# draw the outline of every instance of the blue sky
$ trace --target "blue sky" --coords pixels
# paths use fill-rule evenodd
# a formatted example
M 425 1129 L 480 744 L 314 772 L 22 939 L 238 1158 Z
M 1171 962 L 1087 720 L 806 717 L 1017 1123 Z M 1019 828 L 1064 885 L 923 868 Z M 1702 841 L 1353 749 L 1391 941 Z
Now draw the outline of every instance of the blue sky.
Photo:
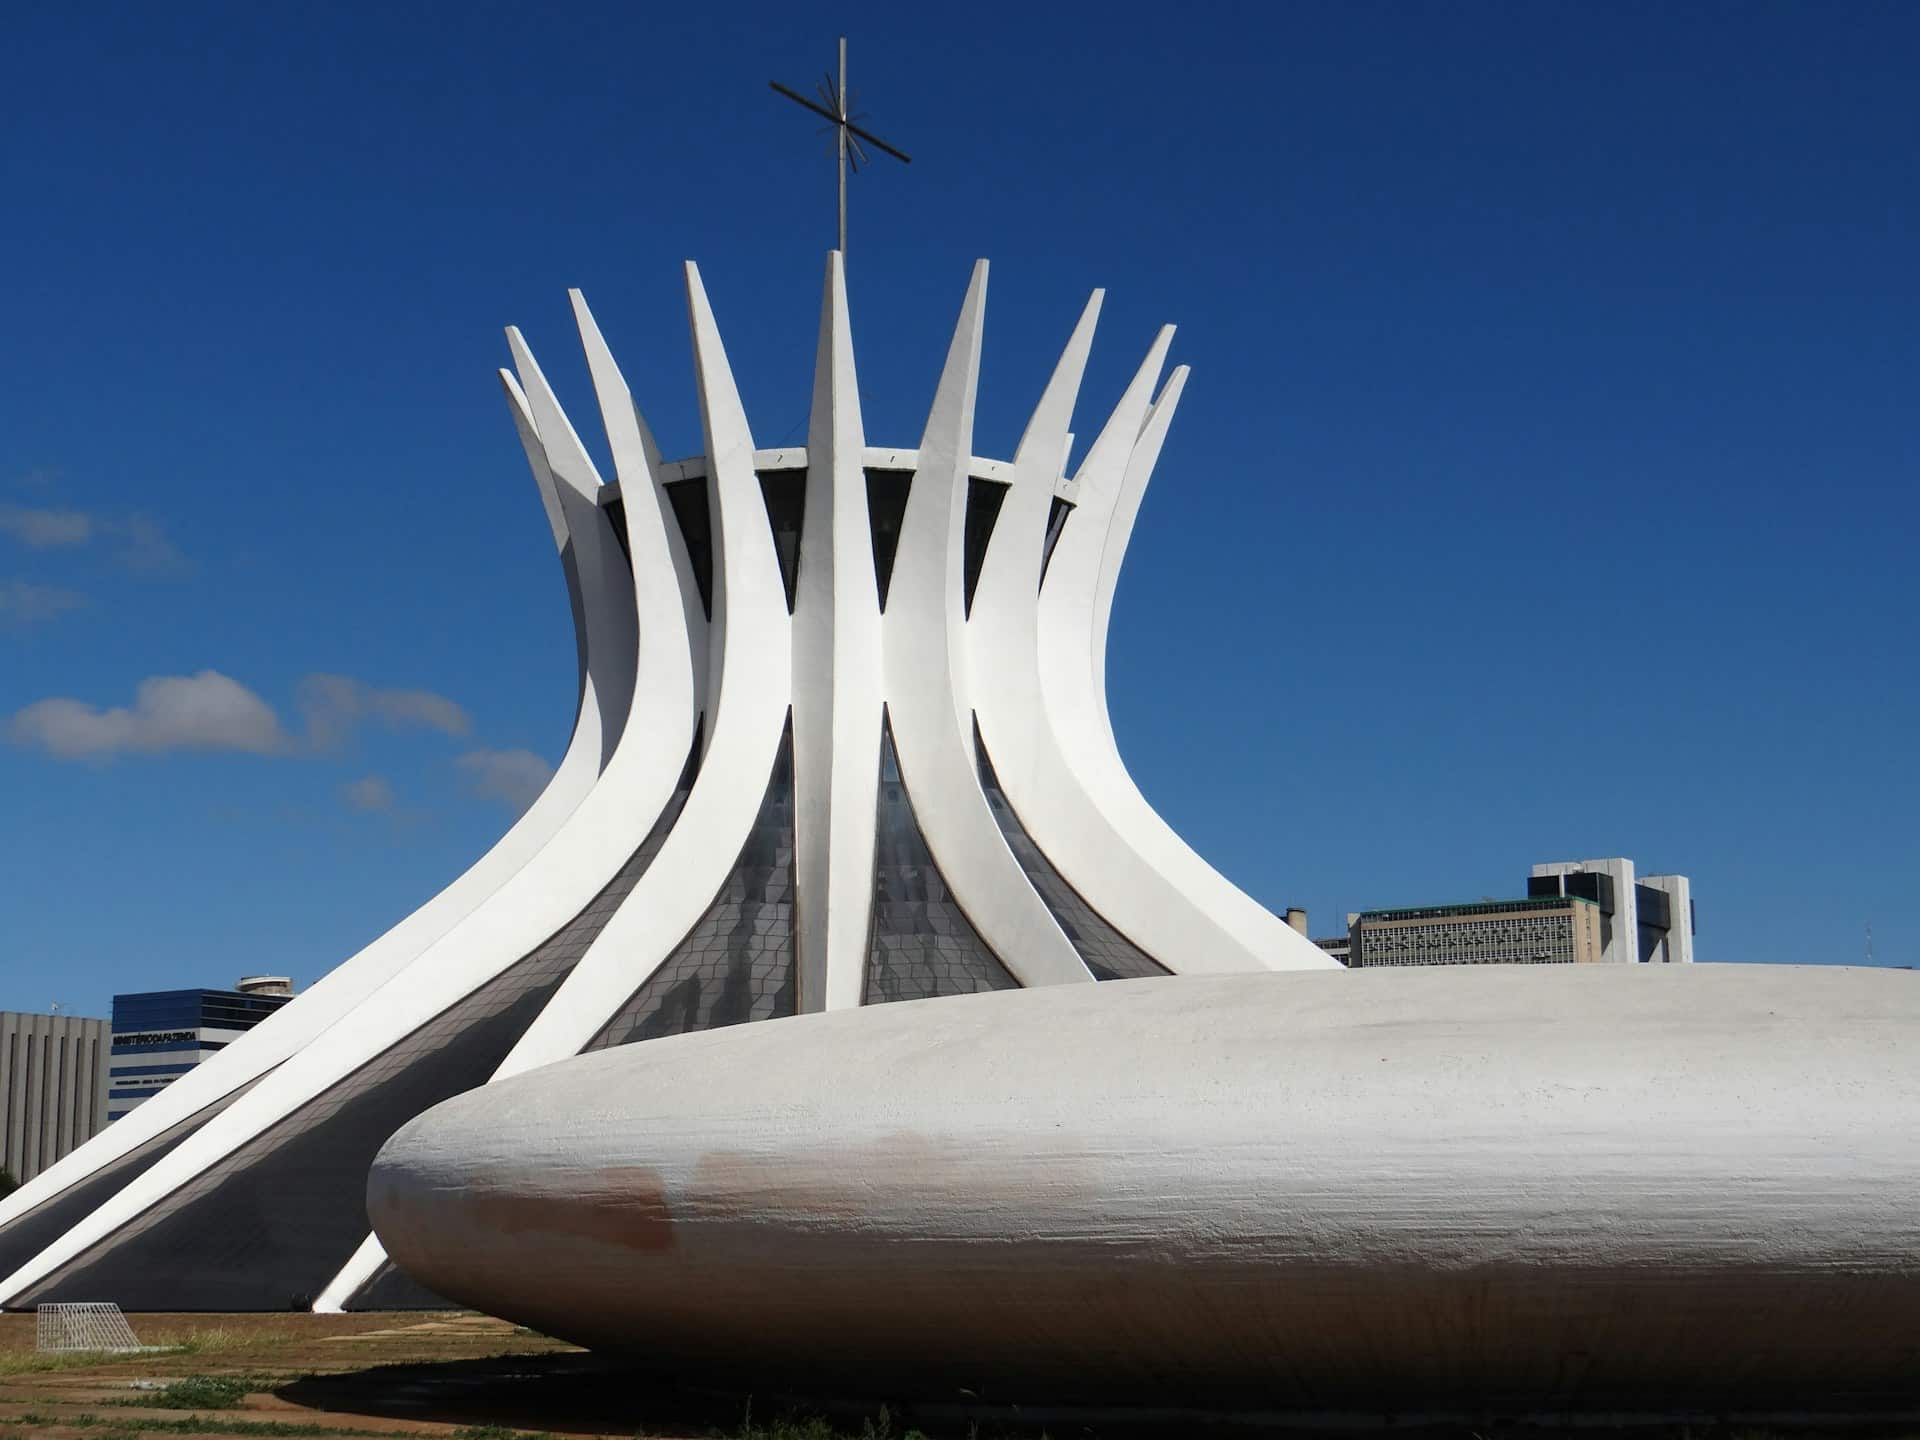
M 1920 962 L 1915 537 L 1920 531 L 1920 116 L 1910 95 L 1920 9 L 1890 5 L 878 6 L 185 5 L 23 9 L 0 56 L 6 346 L 0 361 L 0 902 L 0 1008 L 103 1010 L 111 993 L 287 971 L 305 985 L 451 879 L 499 833 L 569 727 L 574 652 L 558 566 L 491 372 L 519 323 L 583 423 L 593 414 L 564 296 L 582 285 L 669 453 L 700 448 L 677 263 L 701 262 L 761 444 L 801 435 L 833 196 L 825 140 L 766 80 L 809 88 L 848 33 L 857 102 L 913 159 L 854 179 L 849 274 L 869 434 L 914 443 L 972 259 L 993 258 L 978 451 L 1006 454 L 1089 288 L 1110 290 L 1078 429 L 1089 436 L 1163 320 L 1193 374 L 1116 600 L 1110 680 L 1120 743 L 1144 789 L 1199 849 L 1268 905 L 1306 904 L 1323 934 L 1349 909 L 1517 893 L 1531 860 L 1617 854 L 1695 877 L 1703 959 L 1840 962 Z

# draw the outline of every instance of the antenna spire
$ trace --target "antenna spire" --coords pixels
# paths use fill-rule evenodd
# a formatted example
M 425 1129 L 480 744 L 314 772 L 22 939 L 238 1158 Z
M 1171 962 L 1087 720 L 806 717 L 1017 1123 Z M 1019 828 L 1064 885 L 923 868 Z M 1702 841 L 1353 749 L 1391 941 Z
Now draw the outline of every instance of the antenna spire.
M 838 43 L 839 78 L 828 75 L 818 88 L 819 104 L 777 81 L 768 82 L 773 90 L 829 121 L 835 130 L 838 175 L 838 250 L 844 255 L 847 248 L 847 180 L 849 165 L 856 174 L 862 162 L 872 163 L 859 142 L 863 141 L 905 163 L 911 163 L 911 157 L 858 124 L 847 83 L 847 41 L 841 36 Z

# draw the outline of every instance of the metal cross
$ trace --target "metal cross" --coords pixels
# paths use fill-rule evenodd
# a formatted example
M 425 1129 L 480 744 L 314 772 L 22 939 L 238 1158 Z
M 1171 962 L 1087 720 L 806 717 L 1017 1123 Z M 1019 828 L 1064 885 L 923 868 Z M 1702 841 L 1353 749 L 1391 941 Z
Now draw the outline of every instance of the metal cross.
M 871 163 L 860 144 L 862 140 L 905 163 L 912 163 L 909 156 L 856 123 L 846 82 L 847 66 L 847 41 L 842 36 L 839 40 L 839 76 L 837 84 L 831 75 L 826 76 L 819 88 L 822 103 L 818 103 L 777 82 L 769 82 L 772 89 L 831 122 L 836 131 L 838 163 L 838 248 L 844 255 L 847 245 L 846 201 L 849 160 L 856 174 L 862 162 Z

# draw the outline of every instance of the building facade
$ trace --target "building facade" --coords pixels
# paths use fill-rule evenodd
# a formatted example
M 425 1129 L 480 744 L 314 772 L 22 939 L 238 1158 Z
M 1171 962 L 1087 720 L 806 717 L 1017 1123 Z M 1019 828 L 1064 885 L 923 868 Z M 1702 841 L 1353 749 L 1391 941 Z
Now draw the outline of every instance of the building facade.
M 118 1121 L 229 1045 L 291 999 L 290 988 L 278 977 L 251 977 L 234 990 L 188 989 L 115 995 L 112 1004 L 112 1038 L 106 1120 Z
M 1351 964 L 1351 932 L 1335 936 L 1316 938 L 1312 942 L 1343 966 Z M 1349 916 L 1350 925 L 1355 917 Z
M 1602 957 L 1605 963 L 1693 963 L 1695 916 L 1689 877 L 1671 874 L 1636 877 L 1634 861 L 1623 857 L 1534 864 L 1526 891 L 1530 897 L 1578 894 L 1599 906 L 1602 923 Z
M 1593 901 L 1579 896 L 1558 896 L 1359 912 L 1350 922 L 1349 967 L 1483 964 L 1591 964 L 1603 961 L 1600 909 Z
M 29 1182 L 103 1128 L 108 1120 L 107 1077 L 109 1026 L 104 1019 L 0 1011 L 0 1116 L 4 1116 L 4 1139 L 0 1143 L 0 1166 L 19 1183 Z
M 1554 963 L 1693 963 L 1694 910 L 1689 877 L 1671 874 L 1637 877 L 1632 860 L 1617 858 L 1535 864 L 1531 869 L 1525 899 L 1484 899 L 1468 903 L 1370 910 L 1348 914 L 1348 934 L 1315 940 L 1316 945 L 1349 967 L 1396 965 Z

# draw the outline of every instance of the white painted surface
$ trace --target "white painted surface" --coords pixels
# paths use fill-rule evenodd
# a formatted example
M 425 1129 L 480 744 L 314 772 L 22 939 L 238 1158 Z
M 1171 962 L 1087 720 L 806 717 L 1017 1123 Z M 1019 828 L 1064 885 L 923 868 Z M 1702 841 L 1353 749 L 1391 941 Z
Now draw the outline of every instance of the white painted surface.
M 689 312 L 709 460 L 709 508 L 714 535 L 711 702 L 701 766 L 684 808 L 645 874 L 499 1069 L 504 1077 L 576 1052 L 588 1042 L 701 919 L 731 870 L 763 800 L 777 754 L 791 693 L 791 635 L 783 585 L 757 474 L 751 432 L 697 267 L 686 266 Z
M 865 446 L 842 257 L 828 257 L 808 440 L 805 517 L 793 623 L 793 727 L 795 770 L 795 912 L 800 1011 L 855 1007 L 862 1002 L 875 893 L 874 871 L 882 722 L 881 623 L 864 464 Z
M 1001 1399 L 1051 1392 L 1255 1398 L 1271 1408 L 1503 1399 L 1568 1405 L 1732 1389 L 1753 1406 L 1776 1384 L 1823 1396 L 1920 1381 L 1912 1340 L 1920 1322 L 1920 984 L 1904 973 L 1816 967 L 1519 967 L 1206 977 L 1002 993 L 809 1016 L 602 1051 L 451 1100 L 403 1128 L 375 1163 L 369 1213 L 400 1263 L 443 1294 L 567 1338 L 667 1362 L 798 1373 L 810 1383 L 968 1385 Z

